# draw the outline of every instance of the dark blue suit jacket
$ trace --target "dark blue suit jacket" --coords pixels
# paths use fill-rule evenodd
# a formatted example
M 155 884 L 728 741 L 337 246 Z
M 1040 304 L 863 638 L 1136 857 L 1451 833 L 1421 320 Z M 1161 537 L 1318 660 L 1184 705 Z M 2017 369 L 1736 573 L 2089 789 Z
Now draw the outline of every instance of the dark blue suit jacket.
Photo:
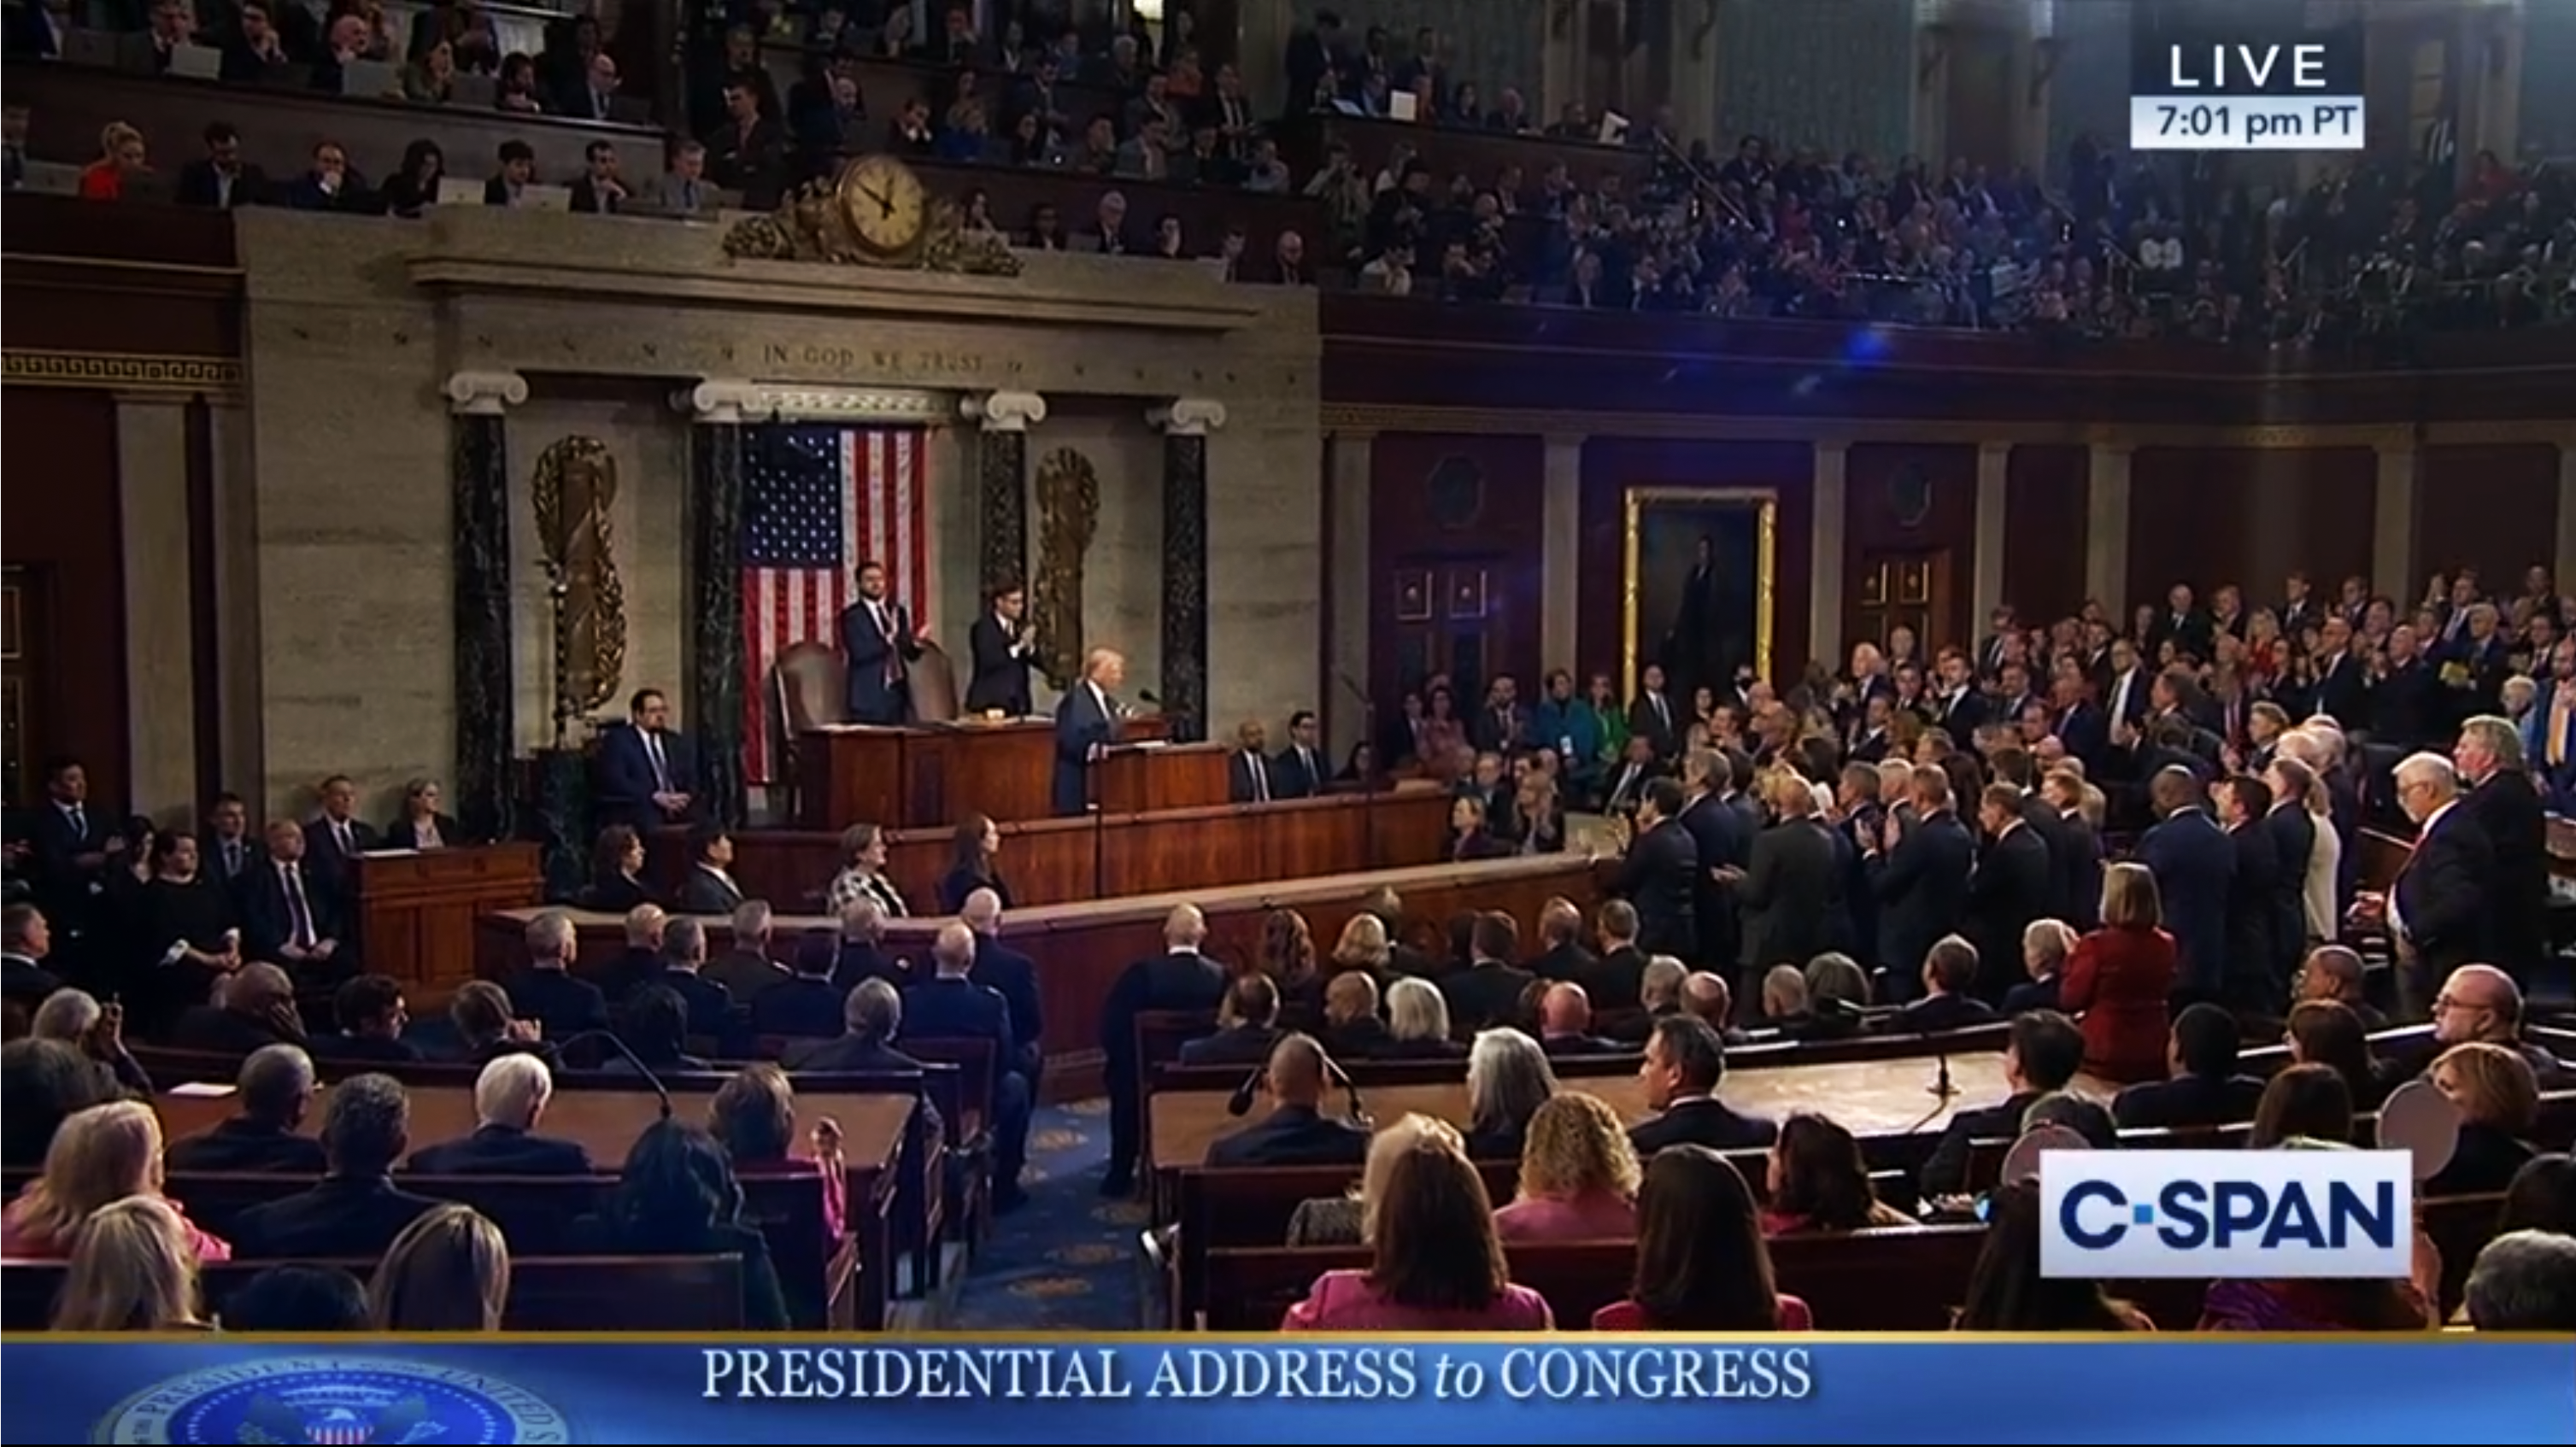
M 978 934 L 975 959 L 971 975 L 973 981 L 998 993 L 1008 1005 L 1017 1051 L 1033 1061 L 1038 1052 L 1044 1024 L 1033 960 L 994 938 Z
M 2135 857 L 2148 866 L 2159 887 L 2165 929 L 2175 938 L 2180 965 L 2179 983 L 2188 990 L 2214 997 L 2222 990 L 2228 955 L 2227 903 L 2236 867 L 2236 850 L 2208 812 L 2193 807 L 2170 815 L 2141 835 Z
M 630 724 L 610 728 L 600 736 L 595 757 L 597 823 L 603 826 L 623 823 L 644 834 L 667 820 L 653 802 L 657 782 L 639 730 Z M 694 747 L 686 734 L 664 729 L 660 736 L 670 791 L 695 795 L 699 792 Z
M 994 1042 L 996 1076 L 1017 1068 L 1012 1022 L 1006 1000 L 996 991 L 966 978 L 935 978 L 903 990 L 903 1037 L 916 1040 L 959 1039 L 984 1039 Z
M 907 609 L 889 597 L 884 604 L 893 611 L 895 637 L 890 641 L 878 628 L 864 600 L 844 610 L 838 622 L 847 666 L 846 705 L 852 722 L 895 726 L 907 722 L 904 696 L 885 678 L 889 652 L 900 649 L 900 658 L 907 664 L 923 652 Z
M 234 885 L 242 924 L 245 958 L 272 961 L 282 958 L 277 951 L 292 939 L 292 917 L 281 873 L 273 860 L 260 857 L 246 866 Z M 299 871 L 316 939 L 340 939 L 343 923 L 338 894 L 329 876 L 307 863 Z
M 1085 814 L 1088 801 L 1088 773 L 1091 749 L 1114 742 L 1116 728 L 1088 681 L 1078 681 L 1060 698 L 1054 717 L 1055 756 L 1052 783 L 1052 802 L 1055 815 L 1066 817 Z

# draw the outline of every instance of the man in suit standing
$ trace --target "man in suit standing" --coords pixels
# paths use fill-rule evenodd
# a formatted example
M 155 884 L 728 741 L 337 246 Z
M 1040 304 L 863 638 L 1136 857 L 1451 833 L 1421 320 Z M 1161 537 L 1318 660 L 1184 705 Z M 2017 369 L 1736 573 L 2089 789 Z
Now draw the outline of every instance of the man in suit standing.
M 1271 1052 L 1264 1082 L 1275 1104 L 1261 1122 L 1211 1143 L 1205 1162 L 1211 1166 L 1358 1165 L 1364 1161 L 1371 1137 L 1366 1126 L 1323 1115 L 1321 1108 L 1331 1068 L 1322 1046 L 1308 1035 L 1292 1034 L 1281 1039 Z
M 1037 645 L 1025 627 L 1026 592 L 1017 582 L 1002 585 L 990 595 L 988 611 L 974 621 L 969 634 L 971 676 L 962 704 L 968 714 L 997 711 L 1010 718 L 1024 717 L 1033 712 L 1030 676 Z
M 208 810 L 205 829 L 200 838 L 200 852 L 205 872 L 226 889 L 235 888 L 243 874 L 256 864 L 261 850 L 249 827 L 247 803 L 238 795 L 229 792 L 216 795 Z
M 599 742 L 596 767 L 598 794 L 596 813 L 599 825 L 625 824 L 645 836 L 662 824 L 686 822 L 690 817 L 697 786 L 694 749 L 688 737 L 670 726 L 670 710 L 666 696 L 658 689 L 644 688 L 632 695 L 628 726 L 606 730 Z
M 1610 892 L 1633 905 L 1639 922 L 1638 947 L 1646 953 L 1688 953 L 1697 944 L 1694 898 L 1703 866 L 1697 842 L 1679 818 L 1684 808 L 1681 786 L 1666 778 L 1649 782 L 1639 795 L 1631 841 Z
M 1676 818 L 1693 841 L 1697 865 L 1693 883 L 1694 938 L 1686 943 L 1689 947 L 1670 953 L 1705 964 L 1732 963 L 1736 949 L 1737 931 L 1731 884 L 1722 877 L 1730 867 L 1739 870 L 1749 860 L 1750 835 L 1724 797 L 1733 778 L 1727 756 L 1710 749 L 1689 751 L 1682 763 L 1683 804 Z
M 1322 759 L 1319 718 L 1312 710 L 1299 710 L 1291 715 L 1289 723 L 1289 744 L 1273 759 L 1270 772 L 1275 796 L 1282 799 L 1301 799 L 1322 795 L 1331 773 Z
M 1142 1064 L 1136 1056 L 1135 1019 L 1146 1011 L 1213 1012 L 1228 986 L 1223 968 L 1199 952 L 1207 931 L 1204 916 L 1195 905 L 1180 905 L 1166 918 L 1163 955 L 1129 965 L 1117 980 L 1102 1007 L 1100 1044 L 1104 1055 L 1104 1077 L 1110 1099 L 1110 1154 L 1101 1194 L 1114 1197 L 1129 1195 L 1142 1135 Z
M 316 871 L 344 890 L 354 877 L 357 856 L 378 847 L 379 839 L 374 828 L 357 816 L 357 787 L 348 776 L 335 774 L 324 781 L 319 791 L 322 812 L 305 826 L 307 859 Z
M 1675 707 L 1668 692 L 1665 671 L 1659 663 L 1647 663 L 1641 671 L 1639 692 L 1628 706 L 1627 721 L 1630 738 L 1645 738 L 1655 759 L 1669 760 L 1675 757 L 1681 738 Z
M 1125 659 L 1113 650 L 1095 649 L 1086 657 L 1084 675 L 1057 703 L 1054 725 L 1055 755 L 1052 788 L 1053 811 L 1060 817 L 1079 817 L 1090 805 L 1089 771 L 1116 739 L 1118 719 L 1124 707 L 1114 699 L 1114 692 L 1124 681 Z
M 111 858 L 125 847 L 140 847 L 135 841 L 119 841 L 111 835 L 110 821 L 89 810 L 86 769 L 79 760 L 66 757 L 49 761 L 46 770 L 47 801 L 35 810 L 29 829 L 35 901 L 68 938 L 77 939 L 88 925 Z
M 2494 958 L 2490 960 L 2521 981 L 2550 955 L 2547 925 L 2550 895 L 2546 808 L 2528 772 L 2522 737 L 2511 721 L 2492 715 L 2477 715 L 2464 722 L 2452 754 L 2462 779 L 2469 787 L 2459 803 L 2492 847 L 2498 871 L 2492 881 Z
M 1006 1002 L 1013 1031 L 1012 1066 L 1034 1084 L 1042 1078 L 1043 1015 L 1032 957 L 1006 946 L 999 934 L 1003 910 L 999 895 L 991 889 L 978 888 L 963 900 L 959 918 L 973 933 L 975 957 L 971 974 L 976 983 L 995 990 Z
M 2160 820 L 2140 837 L 2135 856 L 2156 878 L 2165 928 L 2174 938 L 2180 965 L 2174 994 L 2180 1002 L 2222 1002 L 2228 943 L 2227 903 L 2236 867 L 2236 852 L 2205 808 L 2205 787 L 2197 773 L 2177 763 L 2160 767 L 2149 783 L 2150 800 Z
M 2254 775 L 2235 775 L 2221 782 L 2215 794 L 2218 818 L 2233 850 L 2235 871 L 2227 894 L 2227 1002 L 2248 1018 L 2274 1016 L 2286 1008 L 2289 978 L 2297 956 L 2282 954 L 2280 933 L 2283 868 L 2278 839 L 2264 823 L 2273 803 L 2269 786 Z
M 924 644 L 904 604 L 889 596 L 889 577 L 882 563 L 867 561 L 858 568 L 859 599 L 843 611 L 839 623 L 847 669 L 847 710 L 853 723 L 901 726 L 914 718 L 908 666 L 922 655 Z
M 2051 858 L 2045 841 L 2023 814 L 2023 795 L 2015 785 L 2000 782 L 1988 785 L 1980 803 L 1980 822 L 1989 839 L 1969 881 L 1968 914 L 1979 965 L 1975 978 L 1975 993 L 1990 1004 L 1999 1004 L 2013 984 L 2025 978 L 2023 938 L 2030 923 L 2049 916 L 2053 889 Z
M 1877 963 L 1882 967 L 1886 1003 L 1898 1003 L 1919 987 L 1919 967 L 1935 942 L 1965 927 L 1974 859 L 1974 839 L 1953 808 L 1948 774 L 1939 768 L 1913 770 L 1908 779 L 1914 817 L 1909 824 L 1901 807 L 1889 807 L 1876 839 L 1865 839 L 1864 869 L 1875 901 Z
M 2469 809 L 2461 807 L 2458 775 L 2450 759 L 2429 752 L 2410 755 L 2394 770 L 2398 803 L 2417 828 L 2416 841 L 2388 892 L 2388 922 L 2399 944 L 2399 984 L 2404 1016 L 2421 1019 L 2455 969 L 2492 959 L 2498 861 L 2492 844 Z
M 542 1057 L 525 1052 L 498 1056 L 481 1069 L 474 1088 L 477 1128 L 466 1138 L 422 1148 L 412 1154 L 406 1170 L 423 1175 L 588 1175 L 593 1164 L 580 1143 L 536 1134 L 553 1092 L 551 1073 Z
M 1268 803 L 1277 797 L 1272 768 L 1266 749 L 1266 729 L 1258 719 L 1244 721 L 1237 730 L 1237 746 L 1228 756 L 1228 802 L 1242 804 Z
M 1009 1008 L 1002 994 L 970 978 L 976 963 L 976 935 L 965 923 L 955 921 L 941 928 L 933 943 L 934 976 L 904 990 L 902 999 L 909 1038 L 920 1040 L 988 1040 L 993 1050 L 991 1110 L 994 1145 L 993 1185 L 995 1210 L 1011 1210 L 1026 1200 L 1018 1181 L 1024 1165 L 1031 1112 L 1033 1082 L 1018 1069 L 1017 1043 Z
M 1800 966 L 1832 946 L 1832 918 L 1838 909 L 1838 859 L 1831 830 L 1816 818 L 1812 787 L 1801 777 L 1785 773 L 1772 776 L 1769 795 L 1776 821 L 1755 838 L 1750 861 L 1736 887 L 1736 898 L 1744 913 L 1743 944 L 1739 959 L 1744 981 L 1758 981 L 1773 964 Z

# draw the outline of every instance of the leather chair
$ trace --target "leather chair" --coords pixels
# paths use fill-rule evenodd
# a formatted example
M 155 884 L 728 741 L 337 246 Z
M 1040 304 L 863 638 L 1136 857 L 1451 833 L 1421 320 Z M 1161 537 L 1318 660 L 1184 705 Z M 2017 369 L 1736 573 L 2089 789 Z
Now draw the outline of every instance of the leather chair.
M 800 775 L 796 753 L 800 736 L 805 730 L 847 722 L 846 666 L 837 650 L 821 642 L 805 641 L 789 645 L 774 661 L 771 684 L 774 706 L 772 713 L 782 734 L 775 777 L 793 790 Z
M 925 641 L 922 655 L 910 665 L 909 674 L 913 707 L 917 721 L 924 723 L 945 723 L 957 720 L 960 713 L 960 696 L 954 663 L 937 644 Z

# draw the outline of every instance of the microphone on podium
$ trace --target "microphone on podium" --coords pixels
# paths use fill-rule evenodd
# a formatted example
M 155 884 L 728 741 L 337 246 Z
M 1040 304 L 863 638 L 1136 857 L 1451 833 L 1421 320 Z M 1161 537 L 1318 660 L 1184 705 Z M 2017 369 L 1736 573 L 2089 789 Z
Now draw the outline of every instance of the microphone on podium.
M 1241 1117 L 1248 1114 L 1266 1078 L 1267 1064 L 1254 1068 L 1234 1091 L 1227 1102 L 1227 1113 L 1233 1117 Z

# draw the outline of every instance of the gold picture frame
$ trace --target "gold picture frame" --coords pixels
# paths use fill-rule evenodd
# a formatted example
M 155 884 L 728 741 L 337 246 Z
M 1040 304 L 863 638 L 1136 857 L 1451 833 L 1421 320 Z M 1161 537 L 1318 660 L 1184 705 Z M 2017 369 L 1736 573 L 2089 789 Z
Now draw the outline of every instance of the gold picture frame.
M 1623 495 L 1622 542 L 1622 661 L 1623 696 L 1634 697 L 1646 657 L 1643 612 L 1648 529 L 1656 513 L 1689 514 L 1740 510 L 1755 513 L 1754 666 L 1760 679 L 1772 678 L 1776 613 L 1779 492 L 1768 488 L 1647 486 L 1628 488 Z

